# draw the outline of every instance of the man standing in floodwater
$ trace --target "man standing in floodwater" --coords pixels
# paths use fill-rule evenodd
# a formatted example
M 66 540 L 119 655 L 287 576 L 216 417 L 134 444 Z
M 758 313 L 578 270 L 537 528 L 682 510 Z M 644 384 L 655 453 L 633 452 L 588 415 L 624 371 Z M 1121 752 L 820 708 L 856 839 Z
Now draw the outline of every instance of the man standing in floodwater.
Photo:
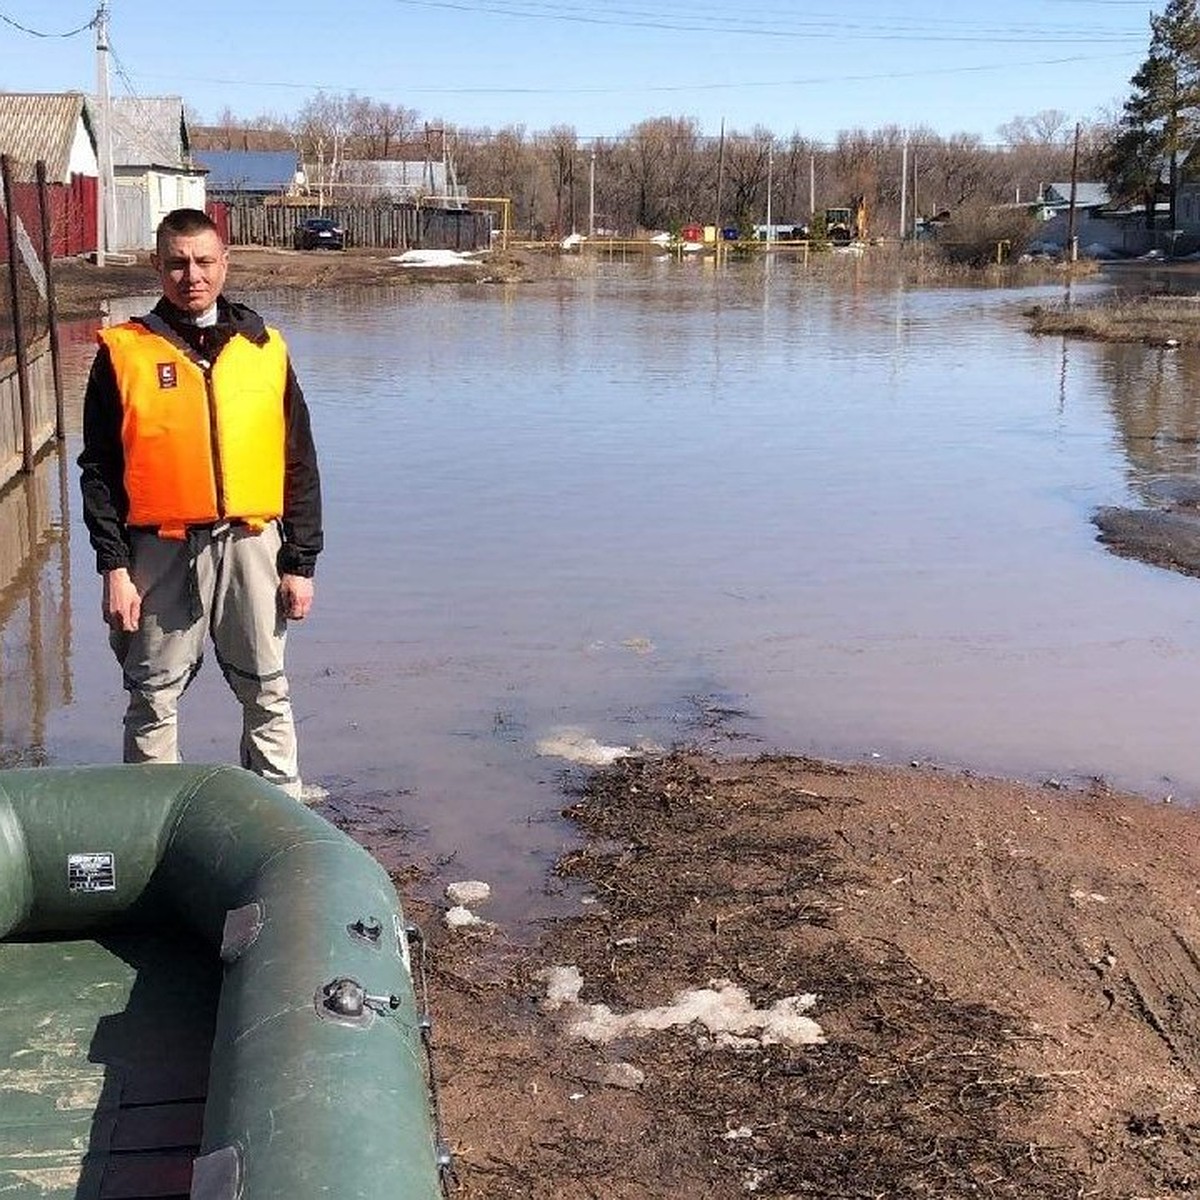
M 165 216 L 158 229 L 152 264 L 159 273 L 162 297 L 150 313 L 101 332 L 84 400 L 84 447 L 79 458 L 84 516 L 103 583 L 102 610 L 129 696 L 124 722 L 123 761 L 135 763 L 179 761 L 177 715 L 180 697 L 200 669 L 207 634 L 224 677 L 243 708 L 240 763 L 299 798 L 301 791 L 295 727 L 284 660 L 287 621 L 304 619 L 313 604 L 315 563 L 323 545 L 320 481 L 308 410 L 283 338 L 254 311 L 223 296 L 229 253 L 211 219 L 199 209 L 178 209 Z

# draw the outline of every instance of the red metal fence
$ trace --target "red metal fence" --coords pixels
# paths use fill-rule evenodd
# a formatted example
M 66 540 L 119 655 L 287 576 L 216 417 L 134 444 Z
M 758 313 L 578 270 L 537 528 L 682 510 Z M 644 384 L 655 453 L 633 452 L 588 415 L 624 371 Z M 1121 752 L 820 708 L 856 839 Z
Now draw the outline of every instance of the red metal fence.
M 52 258 L 70 257 L 95 252 L 97 248 L 98 214 L 98 181 L 97 177 L 73 174 L 69 184 L 50 186 Z

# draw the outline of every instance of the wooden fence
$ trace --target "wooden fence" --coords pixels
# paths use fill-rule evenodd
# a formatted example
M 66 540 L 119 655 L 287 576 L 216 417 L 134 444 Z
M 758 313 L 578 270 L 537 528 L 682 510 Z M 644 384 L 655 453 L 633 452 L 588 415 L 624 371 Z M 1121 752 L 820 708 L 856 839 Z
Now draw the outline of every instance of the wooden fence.
M 57 436 L 58 424 L 54 371 L 49 335 L 44 335 L 27 347 L 26 381 L 28 390 L 28 412 L 22 400 L 20 375 L 15 356 L 0 360 L 0 487 L 16 475 L 31 468 L 32 462 L 26 467 L 26 446 L 31 459 Z
M 226 206 L 229 244 L 292 247 L 296 227 L 305 218 L 314 216 L 329 217 L 344 229 L 348 246 L 393 249 L 399 251 L 410 249 L 448 249 L 466 251 L 489 249 L 492 241 L 493 213 L 476 209 L 446 209 L 412 205 L 377 206 L 371 205 L 348 205 L 322 208 L 291 205 L 270 205 L 235 202 Z
M 52 440 L 65 438 L 63 403 L 52 273 L 52 210 L 44 163 L 38 161 L 34 172 L 23 171 L 6 155 L 0 155 L 0 244 L 5 249 L 0 259 L 6 265 L 4 286 L 0 286 L 0 487 L 18 473 L 32 473 L 36 454 Z

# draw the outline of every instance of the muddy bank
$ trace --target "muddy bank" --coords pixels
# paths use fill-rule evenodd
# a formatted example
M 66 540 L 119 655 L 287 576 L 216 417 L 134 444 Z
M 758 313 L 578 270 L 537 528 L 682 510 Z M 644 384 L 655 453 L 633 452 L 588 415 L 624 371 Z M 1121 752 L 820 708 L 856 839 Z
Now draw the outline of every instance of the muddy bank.
M 1104 507 L 1095 514 L 1094 521 L 1099 531 L 1099 538 L 1114 554 L 1200 578 L 1200 513 L 1185 511 Z
M 554 256 L 498 251 L 483 255 L 476 262 L 430 267 L 406 267 L 395 261 L 395 253 L 383 250 L 312 251 L 304 252 L 270 248 L 231 246 L 227 291 L 232 295 L 283 288 L 326 290 L 342 288 L 411 286 L 432 282 L 474 284 L 530 282 L 553 273 L 558 261 Z M 54 285 L 58 310 L 63 319 L 86 318 L 100 315 L 106 300 L 158 292 L 158 278 L 145 253 L 131 264 L 99 267 L 83 258 L 59 260 L 54 264 Z
M 929 771 L 848 767 L 789 757 L 726 760 L 683 754 L 656 760 L 625 760 L 593 776 L 569 811 L 589 842 L 560 863 L 559 876 L 582 890 L 578 917 L 550 924 L 533 950 L 510 945 L 499 928 L 436 934 L 433 972 L 441 1101 L 447 1133 L 457 1152 L 458 1196 L 520 1198 L 1006 1196 L 1162 1197 L 1193 1193 L 1200 1181 L 1195 1104 L 1200 1067 L 1200 842 L 1195 813 L 1095 790 L 1083 794 Z M 802 1011 L 819 1035 L 803 1042 L 781 1036 L 773 1014 Z M 553 985 L 566 1002 L 547 1003 Z
M 1093 341 L 1139 343 L 1169 349 L 1200 345 L 1200 295 L 1123 295 L 1118 293 L 1095 302 L 1079 304 L 1070 301 L 1050 306 L 1034 305 L 1025 312 L 1031 333 L 1061 335 Z M 1197 264 L 1172 264 L 1171 271 L 1183 275 L 1197 275 Z M 1119 288 L 1121 275 L 1117 272 L 1109 277 Z

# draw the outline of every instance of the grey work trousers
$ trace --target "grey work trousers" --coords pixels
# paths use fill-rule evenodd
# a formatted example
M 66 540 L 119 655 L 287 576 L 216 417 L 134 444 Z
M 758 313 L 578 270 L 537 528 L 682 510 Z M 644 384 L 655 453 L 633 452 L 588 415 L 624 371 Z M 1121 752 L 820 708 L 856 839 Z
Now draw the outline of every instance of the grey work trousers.
M 109 640 L 121 666 L 129 699 L 124 721 L 124 762 L 179 762 L 177 710 L 180 698 L 202 665 L 205 634 L 211 637 L 218 664 L 243 709 L 240 763 L 298 798 L 300 789 L 295 727 L 284 663 L 286 622 L 279 605 L 277 556 L 282 539 L 276 522 L 256 533 L 237 523 L 215 529 L 192 529 L 185 541 L 162 538 L 152 531 L 133 530 L 131 575 L 142 599 L 140 626 L 135 632 L 113 631 Z

